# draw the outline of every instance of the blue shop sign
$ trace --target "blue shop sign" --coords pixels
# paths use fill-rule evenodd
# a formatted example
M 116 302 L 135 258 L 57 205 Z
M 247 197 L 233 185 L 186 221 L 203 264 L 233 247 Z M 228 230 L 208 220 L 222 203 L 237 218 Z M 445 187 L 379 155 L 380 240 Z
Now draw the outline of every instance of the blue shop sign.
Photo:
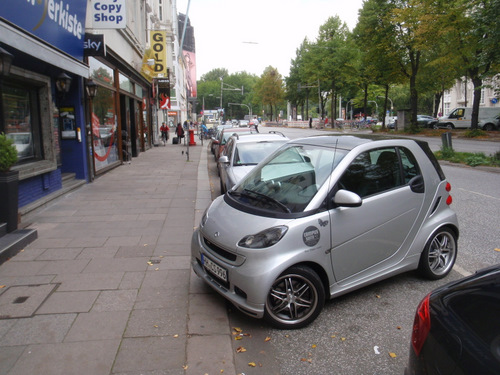
M 87 0 L 19 0 L 17 1 L 3 1 L 0 10 L 0 16 L 21 28 L 72 56 L 79 60 L 83 60 L 83 52 L 85 32 L 85 24 L 87 4 Z

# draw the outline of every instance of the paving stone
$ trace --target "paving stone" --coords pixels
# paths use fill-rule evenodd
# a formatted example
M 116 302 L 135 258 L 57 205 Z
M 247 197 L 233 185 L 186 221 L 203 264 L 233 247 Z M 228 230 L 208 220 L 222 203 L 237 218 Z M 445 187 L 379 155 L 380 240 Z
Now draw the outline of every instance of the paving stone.
M 64 340 L 64 342 L 89 341 L 100 340 L 121 339 L 125 330 L 129 316 L 129 311 L 105 311 L 103 312 L 95 312 L 79 314 Z
M 165 337 L 153 337 L 127 338 L 122 341 L 113 369 L 113 373 L 119 373 L 121 372 L 130 373 L 138 372 L 142 373 L 150 371 L 170 369 L 172 372 L 182 368 L 185 364 L 185 353 L 186 337 L 182 336 L 175 338 L 170 335 Z M 198 372 L 196 375 L 205 374 Z M 229 372 L 226 374 L 235 374 Z
M 99 291 L 76 291 L 72 292 L 56 292 L 49 296 L 48 298 L 38 310 L 36 314 L 61 314 L 70 313 L 89 312 L 93 305 L 99 295 Z
M 15 365 L 8 374 L 12 375 L 42 374 L 59 375 L 77 374 L 110 375 L 115 356 L 120 343 L 120 340 L 102 340 L 91 342 L 81 342 L 45 345 L 31 345 L 27 347 Z

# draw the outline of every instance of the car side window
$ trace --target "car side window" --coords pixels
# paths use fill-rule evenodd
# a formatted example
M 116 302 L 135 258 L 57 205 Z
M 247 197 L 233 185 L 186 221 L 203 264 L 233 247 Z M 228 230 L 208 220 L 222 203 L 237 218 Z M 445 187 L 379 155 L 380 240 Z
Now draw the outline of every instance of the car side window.
M 339 188 L 345 189 L 358 194 L 361 198 L 386 191 L 402 185 L 401 170 L 398 154 L 396 148 L 384 148 L 382 149 L 377 149 L 362 153 L 356 158 L 346 170 L 339 181 Z
M 408 149 L 404 148 L 399 148 L 400 157 L 403 168 L 403 174 L 404 184 L 407 184 L 414 177 L 420 174 L 420 170 L 415 157 Z
M 223 151 L 223 155 L 225 155 L 227 156 L 230 161 L 231 159 L 233 148 L 234 141 L 232 137 L 231 139 L 229 139 Z

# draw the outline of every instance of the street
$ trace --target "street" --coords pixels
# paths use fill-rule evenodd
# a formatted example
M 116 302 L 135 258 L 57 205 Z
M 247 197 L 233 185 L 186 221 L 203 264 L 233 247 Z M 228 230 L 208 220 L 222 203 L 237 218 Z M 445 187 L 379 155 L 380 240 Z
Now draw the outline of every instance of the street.
M 500 246 L 498 235 L 500 204 L 500 174 L 467 167 L 459 167 L 443 163 L 443 170 L 452 187 L 453 208 L 457 213 L 460 225 L 459 252 L 454 269 L 444 280 L 428 281 L 411 272 L 394 277 L 327 302 L 320 316 L 309 326 L 303 329 L 285 331 L 272 328 L 264 321 L 253 319 L 228 306 L 231 327 L 237 340 L 233 340 L 233 346 L 237 373 L 249 374 L 255 371 L 248 363 L 261 367 L 258 372 L 269 374 L 402 374 L 407 363 L 414 313 L 419 302 L 428 293 L 439 286 L 473 273 L 477 270 L 496 263 L 500 263 Z M 277 130 L 292 138 L 321 134 L 325 134 L 325 130 L 260 127 L 261 132 Z M 219 185 L 213 156 L 209 154 L 208 165 L 213 198 L 219 194 Z M 430 147 L 434 150 L 439 149 L 439 142 L 433 139 Z M 463 140 L 461 147 L 473 148 L 469 142 Z M 498 148 L 492 141 L 487 147 Z M 216 298 L 217 303 L 225 303 L 222 298 Z M 235 327 L 241 329 L 241 333 L 234 331 Z

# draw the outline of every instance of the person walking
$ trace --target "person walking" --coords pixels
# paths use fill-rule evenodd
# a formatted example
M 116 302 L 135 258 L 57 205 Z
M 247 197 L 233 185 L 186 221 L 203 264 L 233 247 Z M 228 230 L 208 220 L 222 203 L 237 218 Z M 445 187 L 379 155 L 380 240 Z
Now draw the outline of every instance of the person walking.
M 169 138 L 169 134 L 168 133 L 170 129 L 169 130 L 168 124 L 167 126 L 165 122 L 162 122 L 160 129 L 162 141 L 165 147 L 167 143 Z
M 179 122 L 176 129 L 176 133 L 178 138 L 178 142 L 181 146 L 182 143 L 181 142 L 182 138 L 184 138 L 184 130 L 180 122 Z

